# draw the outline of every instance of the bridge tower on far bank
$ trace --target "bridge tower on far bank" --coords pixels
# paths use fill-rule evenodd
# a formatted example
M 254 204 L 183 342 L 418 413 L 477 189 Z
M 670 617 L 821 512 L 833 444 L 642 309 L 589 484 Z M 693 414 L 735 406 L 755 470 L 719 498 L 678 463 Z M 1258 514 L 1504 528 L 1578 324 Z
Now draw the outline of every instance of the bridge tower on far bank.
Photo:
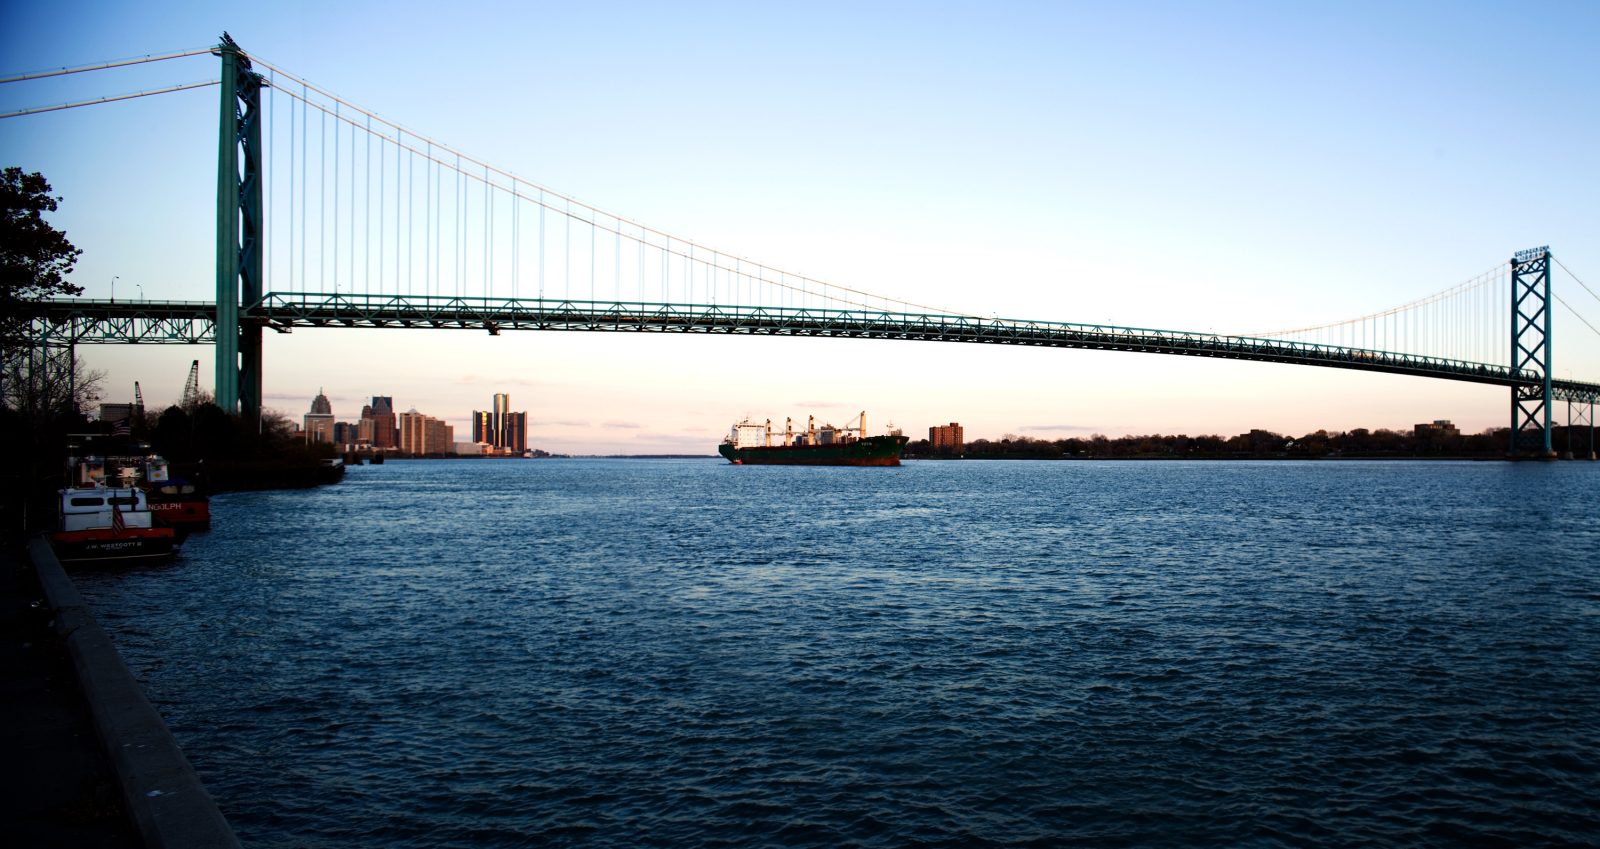
M 1539 376 L 1539 382 L 1515 384 L 1511 389 L 1511 425 L 1508 452 L 1511 457 L 1554 458 L 1551 430 L 1552 409 L 1550 253 L 1547 246 L 1517 252 L 1511 260 L 1511 313 L 1510 364 L 1513 372 L 1533 372 Z

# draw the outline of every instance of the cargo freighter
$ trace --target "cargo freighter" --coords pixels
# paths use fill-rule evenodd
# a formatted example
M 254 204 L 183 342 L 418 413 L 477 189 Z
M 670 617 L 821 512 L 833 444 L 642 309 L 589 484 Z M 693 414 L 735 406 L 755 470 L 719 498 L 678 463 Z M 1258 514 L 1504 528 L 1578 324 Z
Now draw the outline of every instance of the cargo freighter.
M 898 466 L 908 438 L 893 430 L 888 435 L 866 436 L 866 414 L 863 410 L 854 427 L 837 428 L 828 423 L 818 428 L 814 416 L 808 416 L 807 429 L 796 434 L 792 419 L 787 419 L 783 433 L 775 435 L 770 418 L 763 423 L 746 420 L 733 425 L 730 434 L 719 447 L 719 453 L 735 465 L 807 465 Z

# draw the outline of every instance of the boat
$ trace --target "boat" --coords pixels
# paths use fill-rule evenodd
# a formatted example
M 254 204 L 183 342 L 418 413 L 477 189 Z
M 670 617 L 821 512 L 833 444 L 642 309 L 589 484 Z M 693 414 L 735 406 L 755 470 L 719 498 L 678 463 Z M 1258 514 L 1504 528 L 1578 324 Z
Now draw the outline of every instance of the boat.
M 771 420 L 756 422 L 746 419 L 733 425 L 728 436 L 719 446 L 719 454 L 735 465 L 829 465 L 852 466 L 898 466 L 908 438 L 892 428 L 888 434 L 866 436 L 866 414 L 864 410 L 853 425 L 840 428 L 827 423 L 818 428 L 814 416 L 809 416 L 806 430 L 795 433 L 792 419 L 787 419 L 782 435 L 774 433 Z
M 153 452 L 149 444 L 126 437 L 103 437 L 90 435 L 75 438 L 68 461 L 71 485 L 78 487 L 118 486 L 139 488 L 145 492 L 147 505 L 154 517 L 154 525 L 172 527 L 181 537 L 190 532 L 210 529 L 209 499 L 195 482 L 171 476 L 168 462 L 160 455 Z
M 60 490 L 60 522 L 58 530 L 48 536 L 59 559 L 64 563 L 88 563 L 131 565 L 162 562 L 173 557 L 177 540 L 174 528 L 156 526 L 144 492 L 136 487 L 73 486 Z
M 194 483 L 180 478 L 169 478 L 163 481 L 146 483 L 144 491 L 156 525 L 170 527 L 182 534 L 197 530 L 209 529 L 211 522 L 208 499 Z

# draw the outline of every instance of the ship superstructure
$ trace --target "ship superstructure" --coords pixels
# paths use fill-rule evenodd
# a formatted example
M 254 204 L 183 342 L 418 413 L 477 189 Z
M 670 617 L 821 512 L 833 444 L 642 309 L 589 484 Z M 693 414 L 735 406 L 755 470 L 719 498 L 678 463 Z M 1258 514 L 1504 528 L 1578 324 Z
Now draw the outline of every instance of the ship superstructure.
M 892 466 L 898 466 L 907 438 L 895 430 L 883 435 L 867 436 L 866 415 L 865 411 L 843 428 L 828 423 L 818 426 L 814 416 L 808 416 L 805 430 L 796 432 L 792 418 L 786 418 L 782 434 L 774 431 L 771 418 L 760 423 L 747 419 L 733 425 L 728 436 L 719 447 L 719 453 L 734 464 Z

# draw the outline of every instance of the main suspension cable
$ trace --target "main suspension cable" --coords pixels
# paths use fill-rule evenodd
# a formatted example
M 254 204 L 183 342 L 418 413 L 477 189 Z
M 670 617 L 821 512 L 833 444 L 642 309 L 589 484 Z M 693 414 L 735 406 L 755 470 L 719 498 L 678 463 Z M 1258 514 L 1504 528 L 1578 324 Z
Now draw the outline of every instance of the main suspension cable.
M 31 72 L 0 78 L 0 84 L 40 79 L 85 72 L 103 70 L 213 53 L 218 49 L 214 47 L 205 47 L 164 54 L 148 54 L 144 56 L 108 61 L 85 66 L 65 67 L 35 72 Z
M 150 96 L 218 85 L 218 79 L 171 86 L 163 88 L 101 97 L 88 100 L 72 102 L 50 106 L 29 108 L 1 114 L 0 119 L 11 118 L 121 101 Z

